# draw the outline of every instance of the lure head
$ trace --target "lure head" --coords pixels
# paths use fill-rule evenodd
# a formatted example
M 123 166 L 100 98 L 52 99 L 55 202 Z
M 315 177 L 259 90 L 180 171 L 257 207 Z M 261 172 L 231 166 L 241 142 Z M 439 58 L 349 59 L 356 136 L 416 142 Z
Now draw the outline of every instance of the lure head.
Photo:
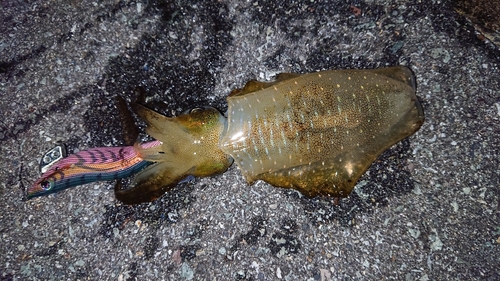
M 63 185 L 56 185 L 56 183 L 64 177 L 64 173 L 65 167 L 61 166 L 57 163 L 55 163 L 27 190 L 27 200 L 32 198 L 51 194 L 59 191 L 66 188 L 68 188 Z M 57 161 L 62 163 L 62 160 Z

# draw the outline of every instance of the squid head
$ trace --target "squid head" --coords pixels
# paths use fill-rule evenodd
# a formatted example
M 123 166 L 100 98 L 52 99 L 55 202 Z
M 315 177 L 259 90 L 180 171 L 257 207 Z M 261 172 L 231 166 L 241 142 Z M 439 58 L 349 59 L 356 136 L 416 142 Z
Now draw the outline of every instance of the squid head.
M 147 122 L 146 133 L 162 143 L 157 146 L 146 148 L 136 144 L 135 148 L 144 160 L 154 163 L 136 175 L 131 186 L 122 190 L 118 184 L 115 188 L 115 194 L 117 199 L 127 204 L 134 204 L 153 201 L 175 186 L 182 180 L 190 175 L 198 177 L 202 177 L 225 172 L 234 160 L 222 151 L 218 145 L 220 137 L 225 129 L 227 120 L 217 109 L 209 107 L 193 109 L 189 113 L 170 118 L 160 114 L 141 105 L 135 103 L 131 105 L 134 112 Z

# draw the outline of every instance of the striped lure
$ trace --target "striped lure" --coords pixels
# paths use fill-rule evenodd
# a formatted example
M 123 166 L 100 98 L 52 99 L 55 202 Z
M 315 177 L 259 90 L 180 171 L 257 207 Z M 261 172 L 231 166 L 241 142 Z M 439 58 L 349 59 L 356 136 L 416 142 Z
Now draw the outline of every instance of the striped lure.
M 75 186 L 98 181 L 114 180 L 128 177 L 138 172 L 154 162 L 145 161 L 140 155 L 137 148 L 138 144 L 134 146 L 118 147 L 105 147 L 88 149 L 69 156 L 58 161 L 54 164 L 28 189 L 27 195 L 27 199 L 50 194 Z M 158 141 L 153 141 L 140 145 L 142 149 L 151 148 L 162 144 Z
M 260 179 L 278 187 L 296 189 L 308 196 L 324 195 L 347 196 L 361 176 L 384 150 L 417 131 L 424 121 L 423 110 L 415 94 L 415 81 L 412 72 L 405 66 L 369 70 L 334 70 L 305 74 L 280 74 L 274 82 L 267 83 L 254 81 L 248 82 L 243 89 L 234 90 L 227 98 L 228 104 L 227 118 L 214 108 L 195 109 L 186 114 L 171 118 L 162 115 L 138 104 L 131 104 L 132 109 L 149 124 L 145 132 L 159 141 L 133 147 L 92 149 L 64 159 L 41 178 L 30 191 L 32 197 L 90 181 L 118 178 L 132 174 L 149 163 L 153 163 L 137 174 L 131 187 L 124 190 L 114 188 L 117 199 L 128 204 L 135 204 L 154 200 L 187 176 L 208 176 L 223 172 L 235 161 L 249 184 Z

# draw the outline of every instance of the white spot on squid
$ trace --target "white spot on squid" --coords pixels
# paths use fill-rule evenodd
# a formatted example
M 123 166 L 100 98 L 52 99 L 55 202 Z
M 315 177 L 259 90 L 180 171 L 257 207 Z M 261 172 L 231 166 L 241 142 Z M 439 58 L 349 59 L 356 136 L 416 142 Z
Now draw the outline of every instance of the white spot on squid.
M 283 142 L 283 144 L 286 148 L 287 144 L 286 138 L 284 134 L 284 130 L 282 130 L 280 131 Z
M 348 162 L 345 166 L 345 168 L 349 176 L 351 176 L 353 172 L 353 168 L 354 168 L 352 163 L 350 162 Z

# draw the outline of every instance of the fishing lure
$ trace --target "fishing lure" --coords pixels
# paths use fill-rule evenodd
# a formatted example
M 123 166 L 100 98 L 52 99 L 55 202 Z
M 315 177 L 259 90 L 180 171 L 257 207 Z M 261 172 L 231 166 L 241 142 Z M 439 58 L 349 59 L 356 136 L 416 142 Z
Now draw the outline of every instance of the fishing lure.
M 57 146 L 45 154 L 41 161 L 40 165 L 41 171 L 45 170 L 41 178 L 38 179 L 28 191 L 28 199 L 53 193 L 75 186 L 98 181 L 103 181 L 114 180 L 128 177 L 142 170 L 154 162 L 144 161 L 138 153 L 138 147 L 145 149 L 154 147 L 160 145 L 160 141 L 154 141 L 143 144 L 125 147 L 104 147 L 85 150 L 53 162 L 49 162 L 51 155 L 61 150 L 60 146 Z
M 53 165 L 28 191 L 28 198 L 47 194 L 76 185 L 92 181 L 116 179 L 129 176 L 141 170 L 134 178 L 131 187 L 127 189 L 114 188 L 118 200 L 128 204 L 135 204 L 154 200 L 189 175 L 201 177 L 224 172 L 235 161 L 249 184 L 261 179 L 277 187 L 296 189 L 308 196 L 325 195 L 344 197 L 350 193 L 361 176 L 384 150 L 417 131 L 424 121 L 423 110 L 415 94 L 415 81 L 412 72 L 405 66 L 369 70 L 334 70 L 305 74 L 280 74 L 274 82 L 249 81 L 243 89 L 234 90 L 227 98 L 228 104 L 227 118 L 214 108 L 208 107 L 194 110 L 176 117 L 167 117 L 138 104 L 131 104 L 132 108 L 148 125 L 146 132 L 158 141 L 126 147 L 89 149 L 63 159 Z

